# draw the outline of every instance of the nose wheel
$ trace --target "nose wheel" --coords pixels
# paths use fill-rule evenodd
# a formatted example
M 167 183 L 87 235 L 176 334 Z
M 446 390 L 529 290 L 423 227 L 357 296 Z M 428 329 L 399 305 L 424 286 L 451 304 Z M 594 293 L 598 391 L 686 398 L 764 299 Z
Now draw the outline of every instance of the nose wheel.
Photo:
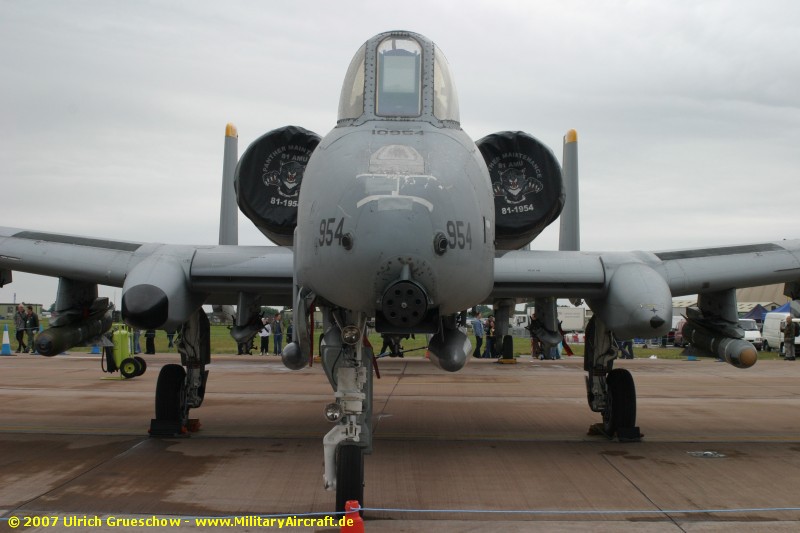
M 336 462 L 337 481 L 336 490 L 336 512 L 345 512 L 345 504 L 349 501 L 353 500 L 359 502 L 361 507 L 363 507 L 364 483 L 364 455 L 361 447 L 352 445 L 341 445 L 338 450 Z

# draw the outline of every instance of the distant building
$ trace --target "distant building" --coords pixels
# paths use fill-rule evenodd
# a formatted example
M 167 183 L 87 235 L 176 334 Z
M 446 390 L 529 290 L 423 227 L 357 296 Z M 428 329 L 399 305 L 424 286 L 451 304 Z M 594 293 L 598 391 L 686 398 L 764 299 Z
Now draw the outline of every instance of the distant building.
M 740 316 L 747 314 L 756 306 L 760 305 L 768 310 L 772 310 L 788 302 L 789 298 L 783 294 L 784 288 L 784 283 L 772 285 L 746 288 L 736 290 L 737 311 Z M 687 307 L 697 306 L 697 297 L 691 298 L 682 297 L 673 299 L 673 316 L 685 315 Z
M 0 303 L 0 316 L 5 319 L 9 320 L 13 320 L 15 312 L 19 303 Z M 24 302 L 20 302 L 27 308 L 28 304 L 32 306 L 35 313 L 41 318 L 42 316 L 42 304 L 30 303 Z

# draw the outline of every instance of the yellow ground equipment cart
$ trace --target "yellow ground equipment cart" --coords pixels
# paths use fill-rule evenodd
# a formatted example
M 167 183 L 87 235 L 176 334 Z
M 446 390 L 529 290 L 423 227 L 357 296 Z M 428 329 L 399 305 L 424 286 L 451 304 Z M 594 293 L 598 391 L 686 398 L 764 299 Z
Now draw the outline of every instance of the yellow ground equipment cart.
M 111 339 L 113 346 L 104 347 L 104 355 L 101 359 L 101 363 L 105 363 L 102 371 L 112 373 L 118 370 L 124 378 L 129 379 L 144 374 L 147 366 L 144 358 L 133 355 L 133 334 L 130 328 L 125 325 L 115 325 L 110 333 Z

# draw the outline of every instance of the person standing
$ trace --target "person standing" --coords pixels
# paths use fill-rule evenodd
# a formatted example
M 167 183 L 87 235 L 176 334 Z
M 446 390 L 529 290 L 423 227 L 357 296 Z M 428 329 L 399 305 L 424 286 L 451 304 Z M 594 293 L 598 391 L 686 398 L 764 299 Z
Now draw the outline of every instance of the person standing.
M 24 304 L 19 304 L 14 315 L 15 337 L 18 343 L 18 347 L 15 353 L 21 353 L 19 352 L 27 353 L 28 349 L 27 345 L 25 344 L 26 320 L 26 314 Z
M 789 314 L 786 319 L 785 323 L 781 327 L 784 333 L 784 346 L 785 360 L 789 361 L 793 361 L 796 359 L 795 354 L 795 338 L 798 334 L 798 324 L 793 322 L 791 314 Z
M 155 339 L 156 331 L 153 329 L 149 329 L 145 331 L 145 337 L 146 341 L 145 352 L 147 354 L 156 354 L 155 347 Z
M 260 355 L 268 355 L 269 345 L 269 339 L 271 328 L 267 318 L 262 318 L 262 328 L 259 332 L 260 342 Z
M 476 345 L 475 349 L 473 353 L 473 357 L 477 358 L 481 358 L 481 348 L 483 343 L 484 331 L 483 323 L 481 319 L 481 312 L 476 310 L 473 315 L 473 319 L 472 324 L 473 330 L 476 340 Z
M 633 350 L 633 343 L 631 339 L 623 340 L 615 339 L 616 344 L 620 354 L 620 359 L 634 359 Z
M 536 313 L 534 311 L 529 318 L 529 323 L 527 327 L 529 331 L 531 339 L 531 355 L 533 360 L 537 359 L 544 359 L 544 352 L 542 343 L 536 332 L 545 328 L 538 318 Z
M 26 351 L 30 351 L 30 353 L 36 353 L 34 341 L 35 336 L 39 329 L 39 319 L 37 314 L 33 310 L 33 306 L 28 305 L 25 325 L 28 335 L 28 345 Z
M 133 328 L 133 344 L 134 354 L 140 354 L 142 350 L 141 351 L 140 340 L 141 332 L 139 328 Z
M 168 341 L 168 345 L 167 347 L 170 351 L 174 346 L 174 338 L 176 331 L 174 328 L 173 329 L 165 330 L 167 337 Z
M 484 353 L 483 358 L 495 358 L 495 346 L 494 348 L 496 332 L 494 316 L 490 315 L 487 319 L 485 326 L 485 338 L 486 344 Z
M 272 334 L 274 338 L 274 346 L 276 355 L 280 355 L 282 351 L 282 344 L 283 334 L 281 318 L 282 318 L 280 313 L 275 313 L 274 320 L 272 326 Z

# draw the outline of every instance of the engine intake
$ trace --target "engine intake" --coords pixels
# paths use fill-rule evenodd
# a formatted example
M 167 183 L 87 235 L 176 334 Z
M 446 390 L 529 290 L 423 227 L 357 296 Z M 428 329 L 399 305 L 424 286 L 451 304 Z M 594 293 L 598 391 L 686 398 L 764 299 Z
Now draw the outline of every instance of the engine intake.
M 559 163 L 552 151 L 541 142 L 524 132 L 499 132 L 487 136 L 477 141 L 477 145 L 489 170 L 495 202 L 495 229 L 496 249 L 509 250 L 519 249 L 531 242 L 551 223 L 558 217 L 565 203 L 565 190 Z
M 269 132 L 252 143 L 243 154 L 236 168 L 234 182 L 238 205 L 240 209 L 266 237 L 278 245 L 289 246 L 293 245 L 293 235 L 297 220 L 298 199 L 306 166 L 312 153 L 320 142 L 320 138 L 317 134 L 296 126 L 286 126 Z

